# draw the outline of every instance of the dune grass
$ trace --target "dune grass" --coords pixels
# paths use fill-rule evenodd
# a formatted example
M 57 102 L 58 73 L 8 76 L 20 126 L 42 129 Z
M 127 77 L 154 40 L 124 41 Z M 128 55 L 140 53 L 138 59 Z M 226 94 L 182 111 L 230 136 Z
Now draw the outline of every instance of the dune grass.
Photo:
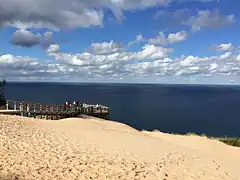
M 205 134 L 203 134 L 199 135 L 195 133 L 190 132 L 184 135 L 191 136 L 197 136 L 206 137 L 211 139 L 215 139 L 228 145 L 236 147 L 240 147 L 240 137 L 210 137 Z
M 225 137 L 227 138 L 217 138 L 218 140 L 226 144 L 237 147 L 240 147 L 240 138 L 229 138 Z
M 205 137 L 212 139 L 215 139 L 226 144 L 231 146 L 240 147 L 240 138 L 236 137 L 225 137 L 223 138 L 219 137 L 221 138 L 217 137 L 209 137 L 205 134 L 201 134 L 200 136 Z M 195 133 L 188 133 L 185 135 L 198 135 Z
M 207 136 L 207 135 L 203 133 L 204 134 L 197 134 L 193 132 L 190 132 L 186 134 L 173 133 L 173 132 L 169 134 L 175 135 L 179 135 L 192 136 L 198 136 L 205 137 L 210 139 L 217 140 L 231 146 L 238 147 L 240 147 L 240 137 L 215 137 Z M 155 129 L 155 130 L 152 131 L 154 132 L 160 132 L 160 131 Z

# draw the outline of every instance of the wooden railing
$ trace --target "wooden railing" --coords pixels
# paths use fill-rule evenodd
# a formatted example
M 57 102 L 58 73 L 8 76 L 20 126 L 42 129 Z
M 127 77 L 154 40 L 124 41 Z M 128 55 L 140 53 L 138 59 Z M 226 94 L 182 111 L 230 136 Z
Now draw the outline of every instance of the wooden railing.
M 88 105 L 71 106 L 70 108 L 66 108 L 64 105 L 54 104 L 46 104 L 36 103 L 25 101 L 19 101 L 11 100 L 7 100 L 6 103 L 6 110 L 14 110 L 23 112 L 40 113 L 57 113 L 76 112 L 81 112 L 82 114 L 101 113 L 108 113 L 109 111 L 110 110 L 106 107 L 96 107 Z
M 105 119 L 109 119 L 109 108 L 104 106 L 98 106 L 83 104 L 78 105 L 74 105 L 69 108 L 66 108 L 64 104 L 60 105 L 56 104 L 46 104 L 36 103 L 25 101 L 21 101 L 7 100 L 6 102 L 6 106 L 0 112 L 3 114 L 9 114 L 18 115 L 37 118 L 46 119 L 50 119 L 54 120 L 66 118 L 71 117 L 82 117 L 82 115 L 92 116 L 101 118 Z M 12 110 L 13 111 L 8 111 L 8 110 Z

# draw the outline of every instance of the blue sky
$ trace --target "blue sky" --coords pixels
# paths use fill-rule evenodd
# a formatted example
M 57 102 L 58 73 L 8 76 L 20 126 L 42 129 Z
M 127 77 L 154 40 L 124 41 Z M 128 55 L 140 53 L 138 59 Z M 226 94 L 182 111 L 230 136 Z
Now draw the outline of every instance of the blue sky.
M 91 0 L 50 0 L 45 2 L 40 0 L 0 0 L 0 4 L 6 4 L 0 8 L 0 74 L 4 74 L 9 80 L 18 81 L 28 81 L 107 82 L 179 83 L 220 84 L 240 84 L 240 46 L 238 36 L 240 29 L 238 18 L 240 14 L 238 9 L 240 2 L 236 0 L 137 0 Z

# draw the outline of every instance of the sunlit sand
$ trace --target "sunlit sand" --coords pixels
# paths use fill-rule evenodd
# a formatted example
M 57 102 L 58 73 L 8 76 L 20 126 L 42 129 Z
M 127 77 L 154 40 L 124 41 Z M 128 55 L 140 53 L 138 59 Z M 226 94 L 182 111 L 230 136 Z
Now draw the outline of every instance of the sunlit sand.
M 210 140 L 205 137 L 172 135 L 159 132 L 138 131 L 126 125 L 120 123 L 97 119 L 79 119 L 75 118 L 56 121 L 26 118 L 15 116 L 8 116 L 0 115 L 0 179 L 17 179 L 21 180 L 36 179 L 52 180 L 67 179 L 129 179 L 170 180 L 174 179 L 183 180 L 197 179 L 208 180 L 240 180 L 240 148 L 229 146 L 215 140 Z

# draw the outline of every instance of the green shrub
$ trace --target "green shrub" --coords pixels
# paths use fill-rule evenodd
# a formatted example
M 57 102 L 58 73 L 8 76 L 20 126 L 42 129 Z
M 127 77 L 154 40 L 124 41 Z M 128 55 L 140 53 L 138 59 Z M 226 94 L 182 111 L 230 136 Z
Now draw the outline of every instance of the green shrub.
M 219 142 L 220 141 L 226 144 L 237 147 L 240 147 L 240 138 L 219 138 Z

